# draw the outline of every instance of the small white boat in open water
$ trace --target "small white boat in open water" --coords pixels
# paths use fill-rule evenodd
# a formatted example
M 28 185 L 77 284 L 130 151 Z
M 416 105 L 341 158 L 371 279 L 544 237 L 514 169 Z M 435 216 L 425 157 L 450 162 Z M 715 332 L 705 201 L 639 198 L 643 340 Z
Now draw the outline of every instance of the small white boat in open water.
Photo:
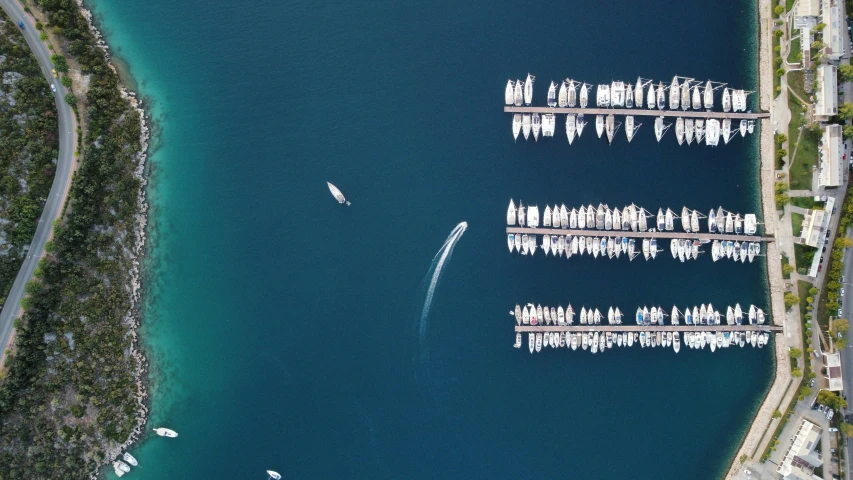
M 345 199 L 344 195 L 341 192 L 337 187 L 329 182 L 327 182 L 327 186 L 334 197 L 340 204 L 345 204 L 348 206 L 352 204 Z
M 178 437 L 178 433 L 173 430 L 167 428 L 163 428 L 161 427 L 159 428 L 155 428 L 153 429 L 156 434 L 163 437 L 174 438 Z

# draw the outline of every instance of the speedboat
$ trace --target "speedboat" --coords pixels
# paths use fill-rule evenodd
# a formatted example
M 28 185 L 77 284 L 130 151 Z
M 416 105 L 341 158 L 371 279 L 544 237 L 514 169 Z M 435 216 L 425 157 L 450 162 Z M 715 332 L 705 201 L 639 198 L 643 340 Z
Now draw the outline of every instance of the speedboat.
M 176 431 L 166 428 L 161 427 L 157 428 L 154 428 L 153 431 L 158 435 L 162 437 L 172 438 L 176 438 L 178 435 Z
M 512 80 L 510 79 L 507 84 L 505 90 L 505 105 L 512 105 L 514 97 L 514 85 Z
M 121 477 L 126 473 L 130 473 L 130 467 L 125 463 L 120 460 L 113 461 L 114 470 L 117 476 Z
M 123 457 L 124 461 L 133 466 L 138 466 L 138 463 L 136 459 L 130 453 L 126 452 L 124 454 L 123 452 Z

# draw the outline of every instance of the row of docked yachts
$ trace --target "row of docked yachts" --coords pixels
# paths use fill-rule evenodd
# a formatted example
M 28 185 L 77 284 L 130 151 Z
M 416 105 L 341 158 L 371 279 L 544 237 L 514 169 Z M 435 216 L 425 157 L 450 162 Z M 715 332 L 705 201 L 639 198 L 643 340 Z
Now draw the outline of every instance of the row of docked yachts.
M 747 96 L 751 93 L 741 89 L 730 89 L 723 84 L 709 80 L 704 82 L 685 77 L 674 76 L 669 85 L 665 85 L 661 80 L 656 88 L 653 80 L 638 78 L 634 85 L 621 81 L 613 81 L 609 84 L 598 84 L 595 94 L 597 107 L 608 108 L 642 108 L 645 99 L 647 110 L 676 110 L 680 108 L 685 111 L 714 110 L 714 91 L 722 89 L 721 101 L 724 112 L 747 112 Z M 568 78 L 559 83 L 559 89 L 554 81 L 550 83 L 547 96 L 548 107 L 572 108 L 576 107 L 587 108 L 592 88 L 592 85 Z M 505 104 L 514 106 L 531 105 L 533 100 L 533 87 L 535 76 L 528 74 L 525 80 L 508 80 L 505 90 Z
M 755 124 L 754 120 L 741 119 L 739 125 L 735 127 L 730 118 L 716 119 L 699 119 L 677 117 L 675 124 L 675 134 L 679 145 L 686 143 L 690 146 L 695 139 L 697 145 L 704 143 L 708 146 L 718 146 L 721 138 L 724 144 L 728 144 L 738 133 L 743 137 L 754 132 Z M 532 135 L 537 142 L 540 136 L 553 137 L 556 130 L 556 115 L 552 113 L 514 113 L 512 119 L 512 135 L 516 141 L 521 133 L 526 141 Z M 612 143 L 614 136 L 623 125 L 612 113 L 607 115 L 595 115 L 595 127 L 598 138 L 605 134 L 608 142 Z M 587 123 L 583 114 L 567 114 L 565 126 L 566 135 L 570 145 L 581 135 Z M 641 125 L 632 115 L 626 115 L 624 124 L 627 141 L 630 143 Z M 654 131 L 658 143 L 672 126 L 661 117 L 655 118 Z
M 709 233 L 720 233 L 756 235 L 758 223 L 756 214 L 740 214 L 725 210 L 721 206 L 710 210 L 707 216 L 694 209 L 683 206 L 680 215 L 668 208 L 664 210 L 659 208 L 656 216 L 642 207 L 633 204 L 612 210 L 608 205 L 600 204 L 596 207 L 591 205 L 568 209 L 565 204 L 552 206 L 546 205 L 541 220 L 542 227 L 570 229 L 586 229 L 636 231 L 675 231 L 678 219 L 685 233 L 701 233 L 702 219 L 706 219 Z M 522 227 L 538 228 L 540 224 L 540 216 L 539 207 L 534 205 L 525 206 L 520 200 L 518 207 L 511 198 L 507 211 L 507 226 L 513 226 L 517 224 Z
M 639 239 L 624 237 L 575 236 L 571 235 L 542 235 L 541 243 L 537 240 L 538 235 L 508 233 L 507 238 L 509 251 L 532 256 L 539 247 L 547 255 L 569 258 L 573 256 L 588 254 L 595 258 L 600 255 L 604 258 L 618 258 L 624 253 L 630 261 L 642 253 L 645 260 L 655 259 L 662 250 L 658 248 L 658 239 L 654 238 Z M 761 256 L 761 245 L 757 242 L 744 242 L 712 240 L 711 257 L 714 262 L 723 259 L 730 259 L 744 263 L 748 260 L 751 264 L 756 256 Z M 670 242 L 670 251 L 673 258 L 683 262 L 698 259 L 705 251 L 701 249 L 702 241 L 698 239 L 680 239 L 672 238 Z
M 584 332 L 544 332 L 528 333 L 528 346 L 530 353 L 539 352 L 544 348 L 570 348 L 575 351 L 579 346 L 582 350 L 590 349 L 592 353 L 602 352 L 615 347 L 631 347 L 636 343 L 643 347 L 659 347 L 667 348 L 671 346 L 677 354 L 681 348 L 681 331 L 651 331 L 631 332 L 594 331 Z M 704 349 L 707 345 L 713 353 L 717 348 L 742 347 L 748 345 L 761 348 L 769 342 L 769 333 L 765 331 L 739 331 L 735 332 L 705 331 L 696 332 L 688 331 L 683 333 L 685 346 L 692 349 Z M 522 333 L 517 332 L 514 347 L 522 348 Z
M 683 311 L 673 306 L 669 314 L 661 307 L 638 307 L 636 311 L 636 324 L 642 326 L 662 326 L 666 324 L 666 317 L 670 317 L 670 324 L 674 326 L 680 325 L 683 318 L 685 325 L 691 326 L 712 325 L 722 325 L 723 319 L 727 325 L 764 325 L 767 317 L 761 308 L 751 304 L 745 316 L 739 302 L 733 307 L 729 305 L 723 315 L 710 304 L 690 307 L 686 307 Z M 576 313 L 570 303 L 564 310 L 562 305 L 555 307 L 529 303 L 523 306 L 518 303 L 510 314 L 515 317 L 517 325 L 548 326 L 548 325 L 565 326 L 573 326 Z M 624 316 L 618 307 L 609 307 L 605 317 L 598 308 L 587 309 L 582 305 L 579 316 L 579 325 L 622 325 Z

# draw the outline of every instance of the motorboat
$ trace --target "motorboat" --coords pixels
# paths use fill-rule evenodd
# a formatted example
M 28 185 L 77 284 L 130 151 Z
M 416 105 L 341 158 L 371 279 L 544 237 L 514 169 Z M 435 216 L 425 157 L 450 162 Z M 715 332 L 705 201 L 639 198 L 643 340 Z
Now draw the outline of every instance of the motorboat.
M 173 430 L 166 428 L 160 427 L 158 428 L 154 428 L 153 431 L 158 435 L 162 437 L 172 438 L 176 438 L 179 434 Z
M 739 125 L 739 129 L 738 129 L 741 136 L 741 137 L 745 137 L 745 136 L 747 132 L 747 120 L 745 119 L 741 119 Z
M 128 452 L 124 452 L 122 457 L 126 463 L 127 463 L 132 466 L 138 466 L 138 461 Z
M 507 214 L 507 225 L 515 225 L 516 221 L 516 207 L 512 198 L 508 207 Z
M 514 85 L 512 80 L 510 79 L 507 84 L 505 90 L 505 105 L 512 105 L 514 100 Z
M 706 139 L 706 145 L 711 146 L 717 146 L 718 144 L 720 133 L 720 124 L 719 120 L 711 118 L 707 120 L 707 127 L 705 141 Z
M 125 474 L 130 472 L 130 468 L 127 464 L 120 460 L 117 460 L 113 462 L 114 471 L 119 478 Z

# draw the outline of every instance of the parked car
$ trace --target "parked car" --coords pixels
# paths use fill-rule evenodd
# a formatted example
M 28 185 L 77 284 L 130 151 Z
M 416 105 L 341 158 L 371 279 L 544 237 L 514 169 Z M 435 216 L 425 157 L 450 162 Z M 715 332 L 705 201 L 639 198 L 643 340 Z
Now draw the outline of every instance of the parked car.
M 845 292 L 844 288 L 841 288 L 840 291 L 840 296 L 842 296 L 843 297 Z
M 18 25 L 23 31 L 25 28 L 25 27 L 22 21 L 20 21 L 19 20 Z
M 838 429 L 833 427 L 831 427 L 830 429 L 829 427 L 829 432 L 838 432 Z
M 56 88 L 54 84 L 50 84 L 51 91 L 54 93 L 56 93 Z
M 829 409 L 826 415 L 827 420 L 831 420 L 834 415 L 834 411 L 830 409 Z
M 840 307 L 838 310 L 838 316 L 839 318 L 843 316 L 842 310 Z
M 823 264 L 819 265 L 818 270 L 819 273 L 822 269 L 822 265 Z

